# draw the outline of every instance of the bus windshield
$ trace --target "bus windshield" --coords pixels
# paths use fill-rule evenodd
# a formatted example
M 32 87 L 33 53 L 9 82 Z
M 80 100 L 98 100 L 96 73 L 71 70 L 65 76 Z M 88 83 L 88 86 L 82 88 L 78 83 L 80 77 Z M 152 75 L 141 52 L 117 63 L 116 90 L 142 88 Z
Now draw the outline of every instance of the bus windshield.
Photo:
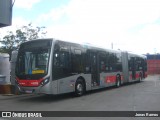
M 47 41 L 42 40 L 44 41 L 35 41 L 22 44 L 20 47 L 17 60 L 16 73 L 17 77 L 19 77 L 21 79 L 28 79 L 26 78 L 33 79 L 38 79 L 46 75 L 48 71 L 48 66 L 50 54 L 51 46 L 51 41 Z

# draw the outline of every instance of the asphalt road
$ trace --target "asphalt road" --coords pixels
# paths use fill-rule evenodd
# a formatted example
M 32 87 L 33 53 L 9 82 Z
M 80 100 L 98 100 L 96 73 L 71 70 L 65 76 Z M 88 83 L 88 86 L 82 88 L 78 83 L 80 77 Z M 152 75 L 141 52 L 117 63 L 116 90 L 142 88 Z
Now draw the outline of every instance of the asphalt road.
M 105 89 L 87 92 L 84 96 L 80 97 L 74 97 L 70 94 L 67 94 L 55 96 L 35 95 L 28 95 L 8 96 L 0 95 L 0 111 L 160 111 L 160 75 L 156 75 L 154 76 L 150 76 L 140 83 L 132 83 L 134 84 L 125 85 L 119 88 L 115 88 L 113 87 Z M 91 118 L 89 117 L 86 119 L 90 119 L 94 120 L 98 119 L 102 119 L 107 120 L 105 119 L 114 120 L 112 119 L 121 120 L 129 120 L 127 119 L 134 120 L 132 119 L 140 120 L 144 119 L 144 120 L 148 119 L 159 120 L 160 118 L 160 117 L 156 118 L 143 118 L 139 117 L 133 118 L 105 118 L 101 117 L 99 118 L 95 117 Z M 82 120 L 87 118 L 57 118 L 59 117 L 53 119 L 62 119 L 67 120 L 75 119 L 77 120 L 82 119 Z M 54 118 L 49 118 L 52 119 Z

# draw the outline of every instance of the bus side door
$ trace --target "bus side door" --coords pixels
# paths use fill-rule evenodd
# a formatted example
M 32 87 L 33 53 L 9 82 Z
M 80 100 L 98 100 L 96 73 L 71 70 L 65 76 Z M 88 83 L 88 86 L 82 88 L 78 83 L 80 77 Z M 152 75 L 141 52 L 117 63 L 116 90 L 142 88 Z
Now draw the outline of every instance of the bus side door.
M 92 81 L 91 79 L 92 85 L 93 86 L 99 86 L 100 82 L 99 66 L 98 61 L 98 55 L 96 51 L 90 51 L 89 53 L 89 57 L 91 69 L 91 77 Z
M 132 76 L 132 80 L 135 80 L 136 78 L 136 58 L 135 57 L 131 57 L 131 68 Z

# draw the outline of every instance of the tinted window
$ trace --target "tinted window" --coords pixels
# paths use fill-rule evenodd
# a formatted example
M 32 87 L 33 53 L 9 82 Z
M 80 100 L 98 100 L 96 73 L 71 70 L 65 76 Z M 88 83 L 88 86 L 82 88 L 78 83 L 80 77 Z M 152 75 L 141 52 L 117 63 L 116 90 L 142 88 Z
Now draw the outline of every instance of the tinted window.
M 68 68 L 69 66 L 69 52 L 56 52 L 54 55 L 54 66 L 57 67 L 64 68 Z
M 109 65 L 108 69 L 110 72 L 113 71 L 111 72 L 116 71 L 116 65 L 118 58 L 117 60 L 116 54 L 113 53 L 109 53 L 109 57 L 108 64 Z
M 116 71 L 122 71 L 122 60 L 121 55 L 122 54 L 118 53 L 117 52 L 116 56 L 115 60 L 116 58 L 115 63 L 115 67 Z
M 73 49 L 71 56 L 71 60 L 72 70 L 73 73 L 78 73 L 82 72 L 84 68 L 82 67 L 84 67 L 83 62 L 83 58 L 82 51 L 79 49 Z
M 100 71 L 101 72 L 106 72 L 106 67 L 107 57 L 105 52 L 101 52 L 100 54 L 99 52 L 99 63 L 100 67 L 99 65 Z
M 43 76 L 47 74 L 48 70 L 48 66 L 50 53 L 51 47 L 51 41 L 45 40 L 47 41 L 40 41 L 36 40 L 38 41 L 29 42 L 22 44 L 20 47 L 18 54 L 16 68 L 16 75 L 21 79 L 26 79 L 28 76 L 31 79 L 38 79 L 38 78 Z
M 62 46 L 56 45 L 54 50 L 53 61 L 53 69 L 52 73 L 53 75 L 53 80 L 54 80 L 66 77 L 70 75 L 70 56 L 69 52 L 70 54 L 69 50 L 70 52 L 69 46 Z

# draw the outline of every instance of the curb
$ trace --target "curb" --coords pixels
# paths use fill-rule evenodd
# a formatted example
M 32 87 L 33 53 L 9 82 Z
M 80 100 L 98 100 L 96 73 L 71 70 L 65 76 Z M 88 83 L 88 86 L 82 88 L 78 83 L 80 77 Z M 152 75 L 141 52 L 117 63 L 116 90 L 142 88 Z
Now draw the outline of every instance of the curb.
M 0 94 L 0 100 L 6 100 L 19 98 L 23 97 L 21 98 L 26 97 L 30 97 L 35 95 L 33 94 L 22 94 L 18 95 L 12 94 Z

